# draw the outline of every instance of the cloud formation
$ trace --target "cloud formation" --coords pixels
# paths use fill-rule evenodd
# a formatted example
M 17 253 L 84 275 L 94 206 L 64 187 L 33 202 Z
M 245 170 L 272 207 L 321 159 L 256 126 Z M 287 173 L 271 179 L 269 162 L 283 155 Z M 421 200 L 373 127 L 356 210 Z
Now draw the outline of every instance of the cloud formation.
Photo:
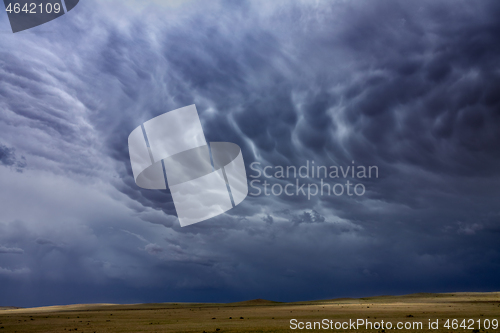
M 500 5 L 493 1 L 479 3 L 439 1 L 407 2 L 278 1 L 152 2 L 88 1 L 59 19 L 28 32 L 2 36 L 0 43 L 0 165 L 0 199 L 2 210 L 0 218 L 0 299 L 7 305 L 20 306 L 78 302 L 223 301 L 262 298 L 290 300 L 428 291 L 490 290 L 499 288 L 500 265 L 498 193 L 500 186 L 500 69 L 497 62 L 500 54 Z M 365 179 L 366 195 L 358 196 L 251 196 L 228 213 L 188 228 L 180 228 L 170 192 L 139 189 L 134 183 L 127 148 L 127 135 L 140 124 L 164 112 L 192 104 L 197 106 L 207 141 L 232 141 L 241 147 L 249 176 L 253 161 L 265 166 L 302 166 L 308 161 L 327 166 L 377 165 L 380 177 Z M 30 280 L 29 296 L 19 296 L 25 280 Z M 287 185 L 296 179 L 267 179 L 270 183 Z M 22 255 L 1 252 L 5 249 L 25 251 Z M 7 26 L 6 15 L 0 17 L 0 25 Z M 330 185 L 340 180 L 327 178 Z
M 17 172 L 22 172 L 23 170 L 27 165 L 26 161 L 24 156 L 23 155 L 19 161 L 16 157 L 15 150 L 14 148 L 10 148 L 4 145 L 0 145 L 0 164 L 6 166 L 13 167 L 15 168 Z
M 14 254 L 23 254 L 24 252 L 25 251 L 19 248 L 8 248 L 4 246 L 0 246 L 0 253 L 3 254 L 9 253 Z

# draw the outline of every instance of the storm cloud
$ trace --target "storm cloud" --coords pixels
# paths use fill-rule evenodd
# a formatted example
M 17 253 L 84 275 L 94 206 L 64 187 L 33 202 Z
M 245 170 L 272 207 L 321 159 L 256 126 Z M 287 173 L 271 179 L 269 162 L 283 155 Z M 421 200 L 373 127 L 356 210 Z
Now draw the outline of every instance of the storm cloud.
M 256 297 L 281 301 L 418 292 L 499 290 L 500 274 L 500 212 L 498 203 L 500 182 L 500 4 L 494 0 L 475 3 L 464 1 L 350 1 L 85 1 L 65 16 L 44 25 L 18 34 L 2 34 L 0 50 L 0 305 L 20 306 L 92 302 L 237 301 Z M 256 161 L 261 166 L 302 166 L 313 161 L 316 166 L 378 166 L 378 177 L 348 180 L 364 183 L 365 195 L 291 196 L 249 195 L 245 201 L 225 214 L 181 229 L 169 191 L 143 190 L 134 184 L 127 147 L 127 135 L 141 123 L 165 112 L 196 103 L 207 141 L 233 142 L 241 146 L 249 182 L 255 179 L 285 186 L 297 179 L 258 177 L 250 165 Z M 7 16 L 1 15 L 0 26 L 9 30 Z M 330 186 L 345 179 L 324 179 Z M 319 185 L 320 178 L 302 180 Z

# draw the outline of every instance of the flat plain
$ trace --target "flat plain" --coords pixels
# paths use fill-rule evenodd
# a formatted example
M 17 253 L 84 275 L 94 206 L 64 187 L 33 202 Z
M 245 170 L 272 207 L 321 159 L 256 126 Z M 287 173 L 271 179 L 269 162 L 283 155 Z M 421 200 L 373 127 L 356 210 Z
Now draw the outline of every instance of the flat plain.
M 15 332 L 23 333 L 64 332 L 102 333 L 107 332 L 247 332 L 284 332 L 297 331 L 376 332 L 380 333 L 399 332 L 500 332 L 500 328 L 493 329 L 494 320 L 500 321 L 500 292 L 480 293 L 413 294 L 402 296 L 384 296 L 361 298 L 349 298 L 303 302 L 283 303 L 261 300 L 222 304 L 210 303 L 171 303 L 118 305 L 120 304 L 89 304 L 25 308 L 0 307 L 0 333 Z M 371 330 L 364 326 L 343 328 L 341 323 L 358 320 L 371 321 L 374 326 Z M 325 323 L 324 319 L 328 324 L 328 329 L 319 329 L 318 323 L 315 329 L 299 329 L 299 321 L 306 328 L 307 322 Z M 376 323 L 381 324 L 382 320 L 393 325 L 392 329 L 377 327 Z M 412 328 L 396 329 L 397 322 Z M 429 322 L 438 324 L 438 329 L 429 329 Z M 296 319 L 296 329 L 291 329 L 291 319 Z M 445 328 L 448 318 L 450 326 Z M 422 323 L 421 329 L 417 323 Z

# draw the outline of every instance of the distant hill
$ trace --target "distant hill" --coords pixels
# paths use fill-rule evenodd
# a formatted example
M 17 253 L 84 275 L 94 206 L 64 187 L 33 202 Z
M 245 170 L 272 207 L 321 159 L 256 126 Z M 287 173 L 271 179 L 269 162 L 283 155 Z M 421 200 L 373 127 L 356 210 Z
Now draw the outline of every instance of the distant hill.
M 261 305 L 269 305 L 282 304 L 282 302 L 278 302 L 269 300 L 261 299 L 255 299 L 251 300 L 245 301 L 240 302 L 230 303 L 232 305 L 246 305 L 250 306 Z
M 0 306 L 0 310 L 10 310 L 17 309 L 21 309 L 20 307 L 8 306 L 3 306 L 5 307 Z
M 58 312 L 63 311 L 67 312 L 84 311 L 120 311 L 141 310 L 145 311 L 154 310 L 181 309 L 216 308 L 273 306 L 323 305 L 358 305 L 370 303 L 373 304 L 396 304 L 401 303 L 412 304 L 424 303 L 428 304 L 433 303 L 469 303 L 488 302 L 500 308 L 500 292 L 457 292 L 455 293 L 417 293 L 406 295 L 391 295 L 375 296 L 359 298 L 344 298 L 291 302 L 280 302 L 263 299 L 256 299 L 238 302 L 228 303 L 207 303 L 181 302 L 129 304 L 116 304 L 106 303 L 84 304 L 60 305 L 29 308 L 25 308 L 10 306 L 0 307 L 0 314 L 7 312 L 25 313 L 48 312 Z

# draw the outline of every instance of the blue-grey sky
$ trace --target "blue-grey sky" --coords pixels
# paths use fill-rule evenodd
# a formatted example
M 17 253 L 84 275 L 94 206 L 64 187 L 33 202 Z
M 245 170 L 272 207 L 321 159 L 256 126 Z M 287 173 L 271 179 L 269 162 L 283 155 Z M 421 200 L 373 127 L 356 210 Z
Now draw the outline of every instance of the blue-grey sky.
M 97 302 L 234 301 L 261 298 L 283 301 L 419 292 L 500 290 L 500 3 L 496 1 L 264 1 L 146 1 L 82 0 L 71 12 L 41 26 L 12 35 L 6 12 L 0 13 L 0 305 L 26 306 Z M 259 162 L 261 166 L 302 166 L 309 160 L 324 166 L 377 165 L 380 177 L 363 180 L 367 190 L 364 196 L 251 196 L 224 215 L 181 229 L 169 191 L 143 190 L 134 184 L 127 147 L 127 135 L 143 122 L 163 113 L 192 104 L 197 106 L 207 141 L 231 141 L 241 146 L 248 176 L 255 175 L 249 164 Z M 268 179 L 271 184 L 292 182 L 296 179 Z

